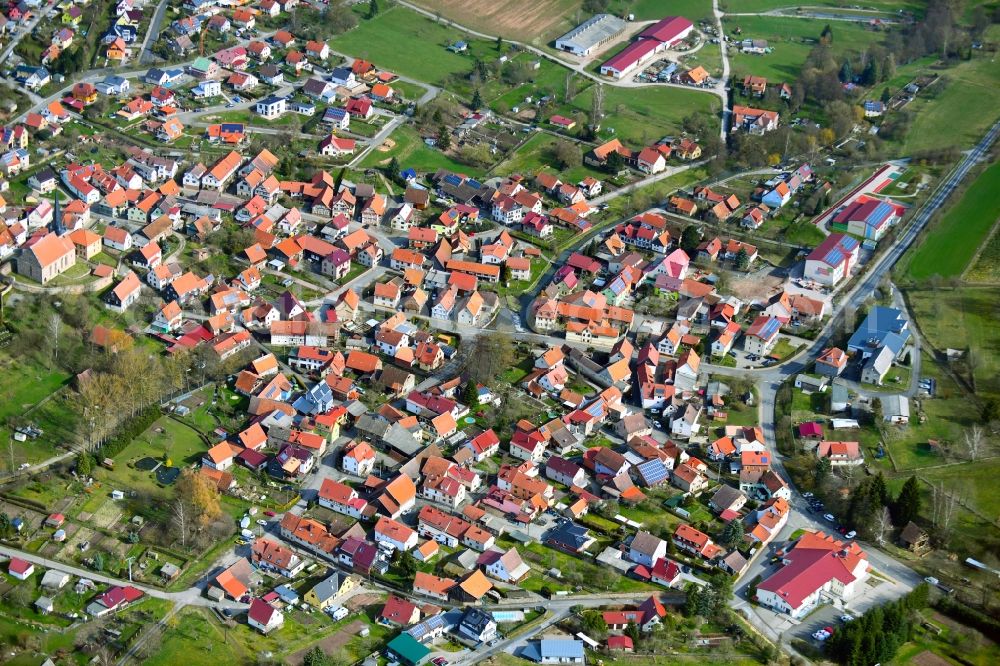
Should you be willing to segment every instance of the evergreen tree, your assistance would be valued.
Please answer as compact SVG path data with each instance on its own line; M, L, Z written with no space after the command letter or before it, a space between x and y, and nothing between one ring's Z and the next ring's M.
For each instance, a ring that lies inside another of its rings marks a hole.
M83 476L90 476L92 469L92 460L90 454L83 453L78 456L76 467L77 474Z
M740 270L744 271L748 269L749 265L749 260L750 258L748 252L741 246L736 257L736 267Z
M854 76L853 69L851 65L849 60L845 60L840 70L839 77L840 81L844 83L848 83L854 80Z
M480 90L477 88L474 92L471 103L471 107L474 111L480 109L483 105L483 101L481 95Z
M830 24L826 24L821 34L820 39L821 43L827 45L832 44L833 40L833 33L832 28Z
M339 191L341 187L346 171L346 168L342 167L339 171L335 179L333 190L335 191Z
M441 150L446 151L451 147L451 136L446 126L442 125L438 129L438 146Z
M892 96L891 92L888 87L885 87L882 92L881 97L881 101L886 104L891 100Z
M883 473L881 471L871 480L873 499L881 506L889 506L891 498L885 480Z
M377 0L370 0L367 18L372 19L378 15L380 11Z
M879 75L875 59L870 57L863 71L861 77L861 81L863 85L870 86L876 84L878 81Z
M418 569L418 565L414 556L408 551L401 554L398 564L399 568L404 577L409 578L415 575Z
M401 167L397 157L393 156L390 161L388 167L389 175L392 180L396 182L402 182L401 173Z
M606 158L605 165L606 170L611 173L617 173L623 169L626 164L622 155L616 151L612 151Z
M829 458L822 458L817 461L814 476L816 487L820 486L829 476L831 471L831 464Z
M463 402L471 409L472 409L478 406L478 390L475 381L467 381L464 388L463 397Z
M680 242L680 246L689 256L693 256L694 252L701 240L701 234L699 230L694 224L689 225L683 230Z
M742 521L738 519L733 519L727 523L722 532L719 539L721 544L729 548L737 547L742 541L744 537L744 529Z
M327 654L318 646L314 646L305 655L302 662L304 666L329 666L331 661Z
M504 48L504 45L503 40L501 36L497 36L496 43L495 47L498 52L502 52Z
M895 526L904 526L911 521L915 520L919 514L921 501L919 485L915 476L912 476L907 479L895 501L892 512Z

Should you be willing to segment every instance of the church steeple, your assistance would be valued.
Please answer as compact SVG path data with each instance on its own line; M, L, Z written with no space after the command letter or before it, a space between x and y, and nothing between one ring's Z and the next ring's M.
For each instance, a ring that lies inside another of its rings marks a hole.
M53 192L53 208L54 206L53 216L52 229L56 234L61 235L65 233L65 227L64 227L60 212L58 190Z

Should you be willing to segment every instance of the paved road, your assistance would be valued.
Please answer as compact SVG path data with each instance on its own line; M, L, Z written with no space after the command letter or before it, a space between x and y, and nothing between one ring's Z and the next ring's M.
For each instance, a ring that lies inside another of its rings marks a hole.
M615 87L630 88L662 86L710 93L720 97L724 110L728 105L728 98L725 88L727 77L723 77L714 87L702 88L675 83L658 82L652 83L641 83L628 79L616 80L594 74L589 68L593 65L589 60L580 63L568 61L554 54L526 43L511 39L503 38L503 42L515 45L521 49L574 71L579 74L596 82ZM497 36L474 30L449 19L447 24L472 36L492 41L496 40ZM439 16L435 13L405 0L397 0L397 3L436 21ZM724 71L728 73L728 61L723 48ZM725 136L725 123L723 122L721 135Z
M19 30L14 38L12 38L4 49L0 53L0 62L6 62L8 58L13 52L17 45L25 36L30 34L41 21L43 17L47 14L53 5L51 1L43 7L38 8L34 19L25 26L23 30ZM12 24L8 24L8 30L16 27Z
M112 585L132 585L146 594L153 597L191 605L222 609L227 608L239 610L247 609L248 605L229 601L214 601L202 596L202 591L200 587L196 586L177 592L169 592L101 574L70 565L6 546L0 546L0 553L8 557L15 556L28 561L36 565L69 573L76 576Z
M159 0L152 19L143 42L140 49L140 55L138 59L138 64L152 64L157 58L152 51L152 46L157 41L166 11L169 5L167 0Z

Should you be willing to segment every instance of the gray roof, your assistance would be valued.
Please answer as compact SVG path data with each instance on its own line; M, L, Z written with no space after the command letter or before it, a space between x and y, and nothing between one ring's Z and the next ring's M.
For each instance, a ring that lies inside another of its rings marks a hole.
M584 645L582 641L574 639L552 638L542 638L539 642L539 651L543 659L552 658L584 658Z
M621 33L626 29L626 22L618 17L608 14L597 14L567 33L560 37L557 41L564 44L572 46L581 50L588 50Z
M348 578L347 574L336 571L328 577L316 585L312 590L318 600L322 602L335 596L343 585L345 580Z
M380 439L388 432L390 425L388 421L380 416L367 413L361 415L356 424L356 429L360 432L373 435Z
M905 395L894 394L882 397L882 413L886 417L902 416L908 418L910 414L908 399Z
M743 495L741 491L734 487L727 485L722 485L713 495L710 502L717 507L725 509L729 507Z
M900 352L910 336L908 322L899 309L877 306L871 309L865 319L851 337L847 345L849 351L873 350L882 347L888 347L892 349L894 357Z
M895 357L895 353L890 347L886 346L880 348L878 352L868 359L865 365L865 369L874 369L881 376L885 374L890 368Z
M422 444L405 428L397 423L394 423L389 429L382 438L385 444L397 450L406 455L414 455L422 448Z

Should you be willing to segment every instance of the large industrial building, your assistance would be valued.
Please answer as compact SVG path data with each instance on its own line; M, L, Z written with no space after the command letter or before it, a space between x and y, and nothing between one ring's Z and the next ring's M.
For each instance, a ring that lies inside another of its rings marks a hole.
M615 40L625 32L627 25L625 21L610 14L597 14L556 40L556 48L562 51L568 52L581 57L589 55L603 46Z
M641 65L647 62L655 55L669 48L686 38L693 30L693 24L684 17L666 17L642 31L633 42L601 66L601 74L617 79L623 78Z

